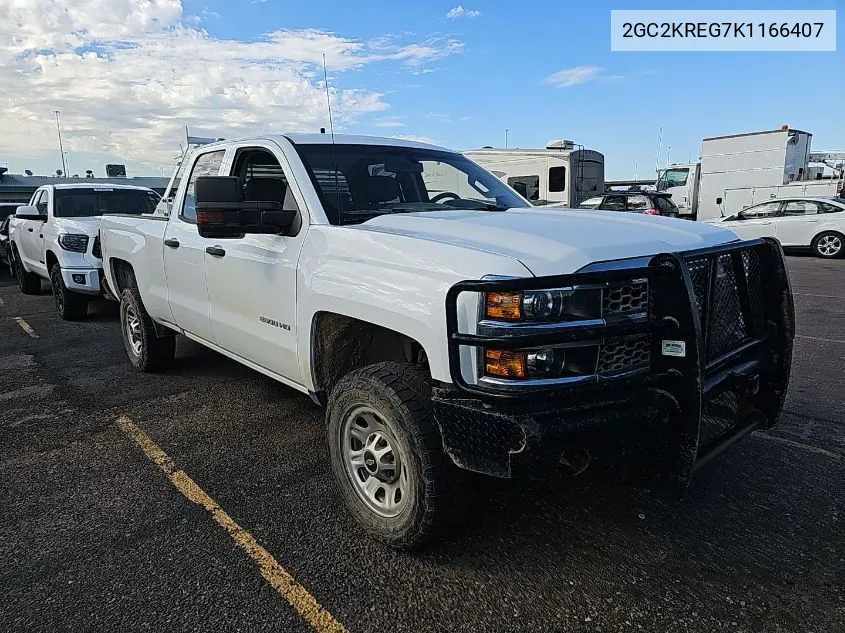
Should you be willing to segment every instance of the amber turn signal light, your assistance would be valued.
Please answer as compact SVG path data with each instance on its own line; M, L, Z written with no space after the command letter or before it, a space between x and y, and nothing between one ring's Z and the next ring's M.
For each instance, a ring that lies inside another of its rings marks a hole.
M490 292L486 294L486 306L485 311L486 317L497 319L520 320L522 317L522 294L519 292Z
M512 378L524 378L526 375L526 367L527 353L522 351L509 351L485 349L485 374L493 376Z

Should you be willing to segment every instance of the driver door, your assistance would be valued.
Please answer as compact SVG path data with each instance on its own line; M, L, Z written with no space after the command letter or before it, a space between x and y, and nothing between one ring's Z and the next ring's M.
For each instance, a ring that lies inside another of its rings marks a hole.
M731 229L742 239L751 239L765 237L775 237L775 219L779 214L782 205L782 201L772 201L744 209L728 220L724 221L721 225Z
M24 220L17 229L18 241L18 247L21 258L28 270L43 276L47 276L46 266L42 258L43 232L44 222L37 220ZM49 190L43 189L38 194L32 203L38 210L46 220L49 201Z

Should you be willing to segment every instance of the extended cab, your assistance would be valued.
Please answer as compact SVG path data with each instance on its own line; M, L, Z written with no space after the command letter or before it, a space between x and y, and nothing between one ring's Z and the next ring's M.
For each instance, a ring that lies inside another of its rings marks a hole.
M442 516L457 505L456 467L499 477L546 473L557 468L579 473L593 459L607 463L612 455L643 465L650 479L684 490L693 471L750 430L772 426L780 415L790 371L793 330L792 298L781 250L776 240L739 241L728 229L659 217L536 208L485 169L458 153L410 141L349 136L287 135L220 142L200 148L190 158L169 216L108 216L100 227L108 286L121 296L121 330L130 361L141 371L161 370L174 361L174 335L185 335L326 404L331 463L348 508L367 532L396 547L417 547L448 523Z
M9 247L21 291L27 295L41 292L41 278L50 280L58 313L64 319L75 320L86 316L88 299L99 297L103 291L100 280L102 266L98 234L100 219L103 215L113 213L152 213L160 197L152 190L138 186L114 185L60 184L40 186L34 193L29 205L18 207L9 225Z

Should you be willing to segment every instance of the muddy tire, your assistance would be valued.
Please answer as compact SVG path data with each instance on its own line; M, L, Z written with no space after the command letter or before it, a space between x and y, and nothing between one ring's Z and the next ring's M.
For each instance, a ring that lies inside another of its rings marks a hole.
M392 547L407 550L418 549L440 535L453 509L455 468L443 453L441 437L433 416L430 385L425 371L409 363L383 362L352 371L340 380L331 393L327 413L327 428L332 468L338 482L341 494L351 514L369 535Z
M135 368L143 372L154 372L161 371L171 366L175 357L175 336L158 337L152 320L144 308L139 292L135 287L124 288L121 294L120 309L121 330L127 355Z

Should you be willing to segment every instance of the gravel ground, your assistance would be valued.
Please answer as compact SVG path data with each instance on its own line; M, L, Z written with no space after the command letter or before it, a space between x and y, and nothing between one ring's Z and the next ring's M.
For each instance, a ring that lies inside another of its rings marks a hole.
M845 631L845 504L840 489L845 479L845 262L789 257L798 322L792 383L783 420L770 431L754 433L698 473L684 501L670 501L639 490L582 479L534 484L472 479L471 521L438 548L412 557L392 552L362 536L341 505L328 465L322 411L304 396L191 342L179 340L176 367L162 375L138 375L125 359L114 305L100 304L85 322L70 324L55 317L51 295L22 296L7 275L0 279L0 483L0 630L305 631L312 630L206 510L188 501L114 423L121 414L131 418L349 631L767 631ZM26 334L14 317L24 318L39 338Z

